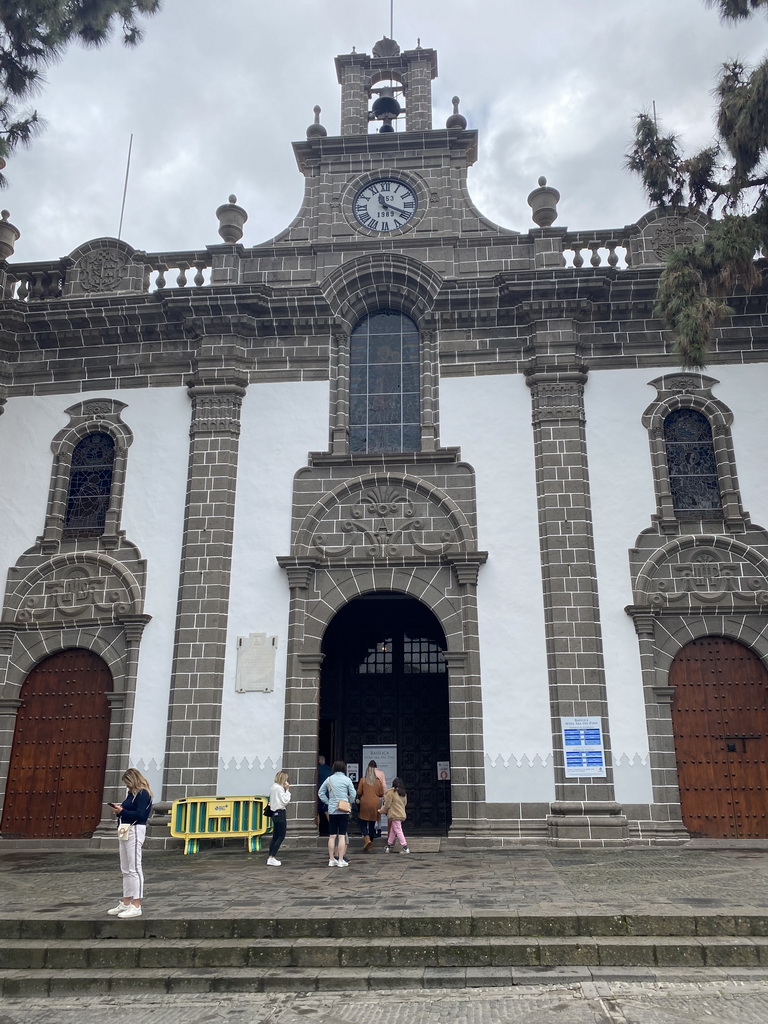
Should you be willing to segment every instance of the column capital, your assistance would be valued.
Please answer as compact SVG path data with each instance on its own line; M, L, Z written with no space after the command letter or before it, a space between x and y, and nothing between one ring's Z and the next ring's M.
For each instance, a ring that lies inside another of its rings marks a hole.
M655 635L655 624L657 620L657 616L645 606L631 605L625 606L625 612L632 618L638 637L647 637L652 639Z
M316 560L312 559L300 559L289 556L280 556L276 560L286 573L289 583L291 589L307 590L316 568Z
M192 418L190 432L192 436L202 433L239 435L241 405L247 386L247 379L241 375L233 374L216 378L207 378L195 377L187 383L188 392L193 404Z

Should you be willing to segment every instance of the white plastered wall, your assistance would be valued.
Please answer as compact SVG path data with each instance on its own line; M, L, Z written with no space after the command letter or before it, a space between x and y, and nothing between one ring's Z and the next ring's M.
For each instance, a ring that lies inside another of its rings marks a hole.
M617 800L626 803L652 802L647 734L638 645L634 627L623 608L632 602L628 551L642 530L649 529L656 505L647 432L640 419L658 393L648 383L671 370L666 367L591 372L586 391L587 428L597 568L612 741L614 755ZM764 396L768 380L768 364L717 366L705 372L719 381L712 391L734 414L732 432L738 478L744 507L756 525L768 526L768 476L765 472L765 441L768 418Z
M479 548L489 552L488 562L479 570L478 601L486 776L486 798L489 803L546 802L554 798L554 780L536 496L530 395L522 375L469 377L441 380L440 406L441 444L460 447L463 460L473 466L476 471Z
M308 452L328 449L329 384L325 382L250 384L242 408L228 640L223 700L218 792L226 796L268 792L282 756L289 593L287 577L275 559L289 554L294 473L307 464ZM278 636L274 692L236 693L237 638L254 633Z
M647 384L665 370L620 370L591 371L585 391L586 424L595 550L616 798L620 803L652 803L652 795L647 728L638 642L633 622L623 609L633 602L628 552L642 530L649 528L656 507L647 431L641 423L643 413L657 393Z
M86 392L9 399L0 422L0 459L5 479L0 501L3 528L0 532L0 567L5 585L8 569L43 531L52 467L51 440L70 421L65 409L82 401L101 397L126 403L121 417L135 437L128 454L121 528L147 561L146 613L153 618L144 631L140 649L130 761L147 772L154 787L160 780L164 751L188 459L190 406L185 388Z

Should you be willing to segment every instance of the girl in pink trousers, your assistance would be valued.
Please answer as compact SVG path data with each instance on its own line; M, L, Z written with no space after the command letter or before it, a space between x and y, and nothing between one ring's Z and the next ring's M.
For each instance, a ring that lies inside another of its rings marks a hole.
M382 811L386 814L388 821L388 833L385 853L389 853L396 837L401 845L403 853L408 854L409 849L403 833L402 823L406 818L407 792L402 781L399 777L394 779L392 787L385 793Z

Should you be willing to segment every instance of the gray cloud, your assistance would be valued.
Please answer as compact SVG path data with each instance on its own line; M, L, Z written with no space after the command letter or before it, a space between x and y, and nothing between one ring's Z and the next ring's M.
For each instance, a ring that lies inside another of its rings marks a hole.
M264 242L288 224L298 210L303 186L289 143L302 139L317 102L330 134L338 132L339 93L333 62L335 54L367 50L389 30L389 4L341 0L166 0L161 14L147 23L145 41L138 50L126 51L117 41L101 52L72 49L48 75L48 83L34 104L49 123L48 132L8 164L10 187L1 198L22 233L15 260L44 260L62 257L88 238L117 234L128 140L135 133L123 235L130 244L147 251L197 249L219 241L214 210L233 191L249 213L244 244ZM559 223L575 229L619 227L640 217L648 208L639 183L622 168L635 114L655 101L665 126L678 131L691 149L709 140L712 120L711 92L719 64L733 55L754 63L762 54L765 18L729 28L699 0L409 0L395 0L395 37L405 49L420 43L438 50L440 75L433 88L435 127L443 125L456 92L471 126L480 130L480 158L469 179L473 199L484 214L507 227L526 231L530 225L526 196L542 173L562 192Z

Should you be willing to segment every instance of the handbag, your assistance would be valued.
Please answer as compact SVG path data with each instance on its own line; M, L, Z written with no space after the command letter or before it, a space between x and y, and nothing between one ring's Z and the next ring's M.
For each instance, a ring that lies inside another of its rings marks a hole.
M268 801L264 808L263 812L264 816L270 819L274 817L274 813Z
M343 813L351 813L351 806L349 800L343 799L338 801L337 808L338 812Z
M121 823L117 829L117 833L119 840L127 841L130 835L132 825L127 823Z

